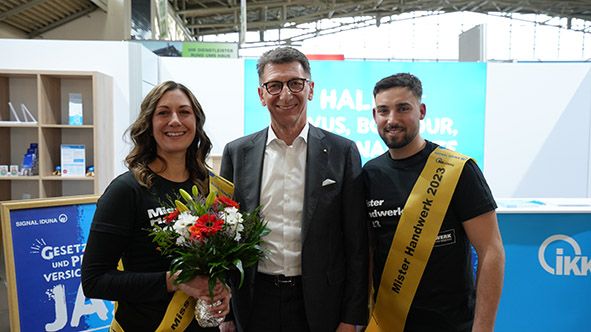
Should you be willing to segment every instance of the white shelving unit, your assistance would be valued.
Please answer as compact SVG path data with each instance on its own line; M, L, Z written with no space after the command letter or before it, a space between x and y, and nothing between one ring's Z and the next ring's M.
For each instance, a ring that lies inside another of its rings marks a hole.
M37 143L39 151L38 162L40 174L32 176L0 176L0 201L22 199L55 197L88 194L97 194L99 179L112 179L109 163L111 137L100 133L110 125L108 121L112 103L112 89L111 78L98 72L42 71L0 70L0 137L0 165L20 165L30 143ZM60 165L60 144L83 144L85 148L86 167L93 165L95 169L95 176L83 177L67 177L51 175L56 165ZM81 93L83 108L83 125L68 125L68 107L69 93ZM11 102L21 120L20 105L24 104L36 119L37 123L15 122L7 102Z

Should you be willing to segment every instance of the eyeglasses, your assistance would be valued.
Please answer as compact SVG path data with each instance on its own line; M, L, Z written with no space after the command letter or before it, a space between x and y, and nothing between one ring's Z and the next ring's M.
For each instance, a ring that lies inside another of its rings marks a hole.
M289 80L285 82L288 88L291 93L296 93L300 92L304 89L306 81L307 83L310 80L303 78L295 78ZM284 82L280 81L269 81L260 85L265 88L268 93L272 95L277 95L281 93L283 89Z

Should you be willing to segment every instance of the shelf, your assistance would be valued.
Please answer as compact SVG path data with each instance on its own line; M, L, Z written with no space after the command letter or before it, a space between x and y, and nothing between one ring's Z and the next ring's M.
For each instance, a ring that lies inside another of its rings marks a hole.
M25 120L22 113L21 105L24 105L39 122L38 109L38 95L37 93L38 77L37 73L31 72L7 71L9 72L0 72L0 119L4 121L17 121L17 119L11 111L8 105L9 101L13 106L14 110L21 121Z
M56 165L60 165L61 161L61 144L66 144L85 145L85 152L86 166L94 165L94 139L93 130L89 130L88 128L81 128L78 126L68 126L67 128L57 127L44 128L41 133L41 139L42 145L46 148L39 152L45 162L43 166L40 166L39 171L40 175L44 177L52 175Z
M47 75L40 75L40 91L41 99L40 108L42 117L41 121L43 125L68 125L68 115L69 93L80 93L82 97L83 121L83 125L92 125L94 118L93 114L94 110L93 103L93 82L92 77L81 75L73 75L71 76L59 74Z
M0 165L22 165L23 157L31 143L36 143L38 147L38 176L0 176L0 201L17 199L40 198L99 193L99 182L107 184L112 178L112 165L111 136L112 82L111 77L95 72L0 70ZM85 167L93 165L98 172L92 177L81 176L77 177L51 175L57 165L61 165L61 144L85 145ZM80 94L82 101L82 125L70 125L69 114L71 94ZM36 122L25 122L31 120L24 109L28 110ZM97 138L101 136L101 145L97 146ZM15 112L7 105L10 101Z
M88 176L89 177L85 176L84 177L80 176L58 176L53 175L49 176L42 176L41 178L42 180L53 181L95 181L94 177Z
M38 123L34 122L26 122L6 121L0 121L0 127L6 127L4 128L15 127L29 127L33 128L38 126Z
M4 180L13 181L36 181L40 179L40 177L38 176L0 176L0 181Z
M69 125L57 124L53 124L51 125L41 125L42 128L49 128L68 129L94 129L94 125Z

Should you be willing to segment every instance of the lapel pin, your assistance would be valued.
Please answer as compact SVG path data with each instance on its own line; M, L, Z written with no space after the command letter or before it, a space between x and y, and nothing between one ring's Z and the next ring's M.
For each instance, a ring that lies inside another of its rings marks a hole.
M323 150L324 153L327 153L327 149L325 147Z

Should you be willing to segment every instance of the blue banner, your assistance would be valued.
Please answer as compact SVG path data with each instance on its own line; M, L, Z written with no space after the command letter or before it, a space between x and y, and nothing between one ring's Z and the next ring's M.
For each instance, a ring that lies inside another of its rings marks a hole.
M68 205L17 210L10 211L10 222L16 280L20 331L64 331L107 330L113 317L113 304L109 301L85 298L80 281L82 260L89 230L97 205L93 204Z
M383 153L388 150L377 133L372 113L373 105L373 88L376 82L385 77L400 72L409 72L420 78L423 84L423 101L427 108L426 118L421 122L421 132L423 137L472 157L483 167L485 106L486 88L486 63L453 63L361 61L351 61L311 61L312 79L315 83L313 100L308 103L308 120L312 124L355 141L359 149L363 163ZM247 59L245 63L245 134L249 134L268 126L270 119L267 109L262 106L257 93L258 81L255 59Z
M506 254L505 278L495 331L588 331L591 312L589 301L591 295L591 213L565 213L561 214L529 213L499 213L498 218Z

